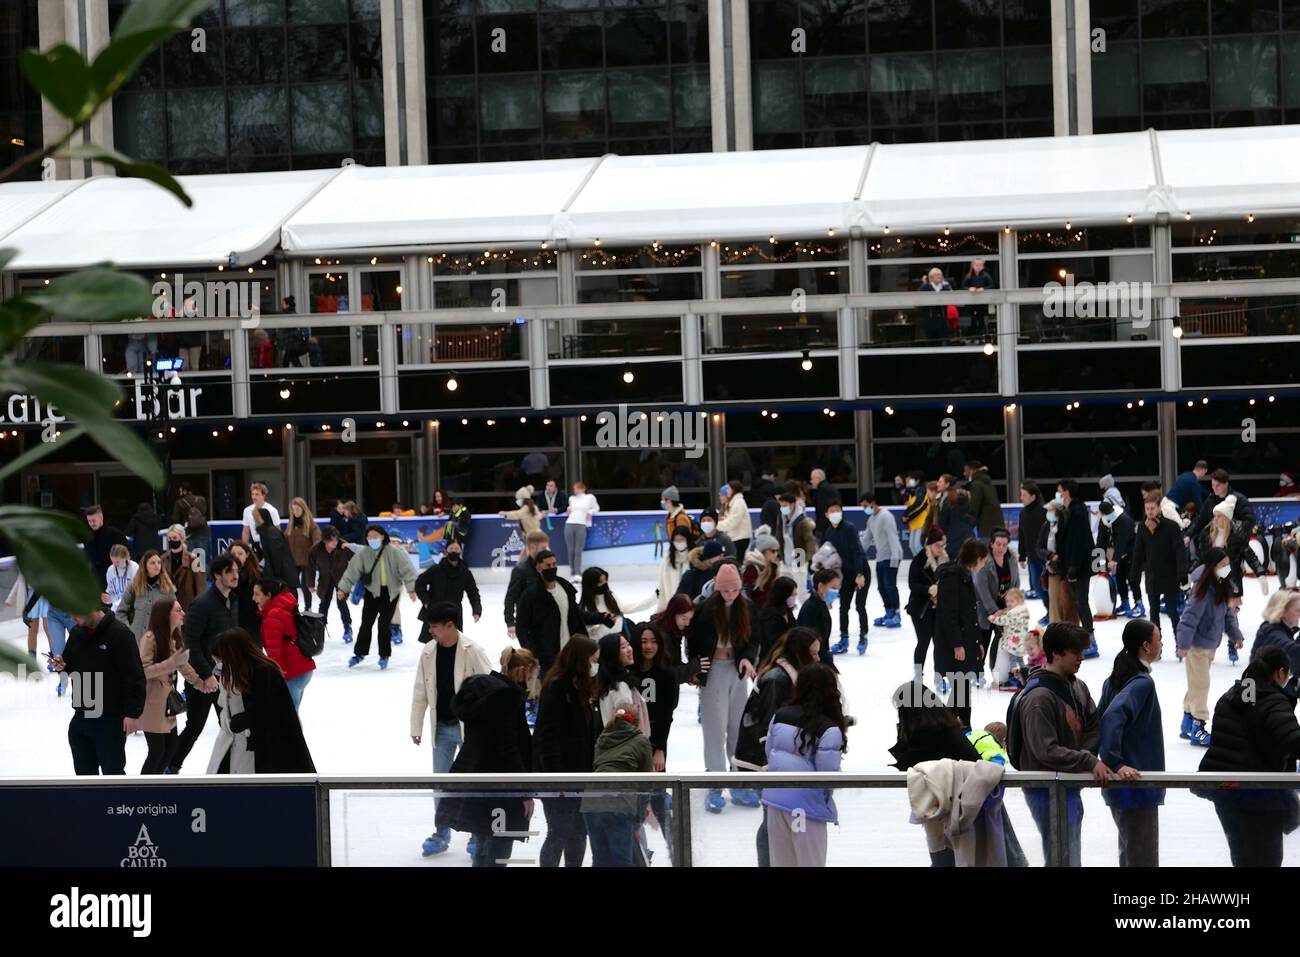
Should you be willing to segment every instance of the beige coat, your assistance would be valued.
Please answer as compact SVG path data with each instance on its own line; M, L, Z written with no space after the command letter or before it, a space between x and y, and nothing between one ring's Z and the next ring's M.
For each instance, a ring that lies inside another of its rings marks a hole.
M439 646L435 640L430 640L423 648L418 663L413 692L410 721L410 733L412 737L420 737L424 735L426 713L430 715L430 730L435 729L437 712L437 650ZM490 674L493 669L492 663L483 647L462 633L457 643L453 671L453 687L458 692L465 678L475 675ZM432 744L432 734L429 739Z
M307 564L311 548L321 540L321 531L317 522L313 520L300 529L294 525L291 515L283 533L290 549L295 565L300 568L304 568Z
M996 828L997 840L990 840L982 825L981 812L985 802L1001 782L1004 766L991 762L943 759L919 763L907 771L907 791L914 821L925 826L929 851L934 852L946 846L953 848L957 866L1006 866L1006 852L1000 820Z
M752 523L747 504L742 494L734 493L729 500L725 512L719 516L717 527L718 531L728 536L733 542L747 540L753 537ZM739 560L744 556L737 556Z
M514 510L507 511L502 515L505 519L519 522L521 532L525 535L540 530L543 512L535 508L522 507Z
M146 698L145 707L140 719L142 731L166 734L176 727L177 719L166 715L166 700L174 684L175 675L179 670L189 683L196 685L203 683L189 663L189 650L184 648L161 661L156 660L157 650L155 636L147 629L139 639L139 649L146 680Z

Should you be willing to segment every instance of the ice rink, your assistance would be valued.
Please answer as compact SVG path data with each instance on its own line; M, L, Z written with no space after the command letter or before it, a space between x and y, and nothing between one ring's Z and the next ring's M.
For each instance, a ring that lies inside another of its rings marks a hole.
M331 611L331 638L302 700L301 719L319 773L337 775L421 774L432 771L429 738L416 747L409 736L410 699L419 645L418 605L403 599L404 644L395 647L389 670L379 671L374 653L356 669L346 667L352 647L341 643L337 612ZM441 867L468 866L464 835L455 835L451 852L423 860L419 845L432 828L432 802L428 792L396 791L336 792L331 816L334 864ZM895 741L890 692L910 677L914 635L905 613L902 629L871 629L868 653L836 656L856 725L850 732L844 770L875 773L891 772L887 750ZM10 777L72 774L66 738L69 705L55 695L56 678L43 674L39 682L0 683L0 773ZM841 826L830 830L829 864L925 865L929 864L920 827L909 825L905 790L837 790ZM1227 865L1227 847L1211 804L1184 792L1170 791L1161 818L1161 860L1166 865ZM693 792L693 852L696 865L752 865L760 811L729 804L721 815L704 813L702 792ZM1165 634L1165 657L1153 666L1164 718L1168 771L1195 771L1203 752L1178 737L1185 686L1182 666L1173 655L1173 635ZM702 736L696 717L697 690L684 685L669 742L668 770L703 771ZM481 622L468 624L467 633L486 647L494 661L508 641L501 612L507 573L501 570L475 569L485 607ZM1231 666L1222 647L1212 667L1210 707L1244 669L1264 602L1257 580L1247 578L1240 626L1247 640L1240 664ZM1115 865L1117 856L1114 826L1098 792L1084 793L1084 865ZM1085 662L1080 674L1097 700L1119 646L1124 619L1097 622L1101 658ZM654 566L610 563L612 590L625 605L645 597L656 587ZM1021 795L1009 790L1006 802L1030 863L1042 864L1040 842ZM978 691L973 703L975 725L1005 718L1009 693ZM183 773L202 774L216 734L216 721L210 719ZM142 734L127 741L128 769L139 769L147 752ZM535 863L541 839L516 844L513 861ZM0 624L0 639L18 647L23 636L20 622ZM669 863L661 834L650 831L655 866ZM870 618L882 616L884 608L873 585L868 602ZM906 602L907 563L897 578ZM534 830L545 831L541 811L533 819ZM250 813L274 813L273 809L250 808ZM1031 602L1037 618L1042 605Z

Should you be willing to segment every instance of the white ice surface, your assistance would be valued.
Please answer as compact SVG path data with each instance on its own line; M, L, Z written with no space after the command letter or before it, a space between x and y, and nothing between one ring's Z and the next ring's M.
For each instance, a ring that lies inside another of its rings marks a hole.
M301 717L316 766L321 774L418 774L432 771L429 740L417 747L409 737L410 695L419 651L417 605L403 599L404 644L395 648L389 670L378 671L374 649L365 663L350 672L346 664L352 648L338 641L337 611L330 612L332 637L304 697ZM420 857L420 843L431 829L431 799L426 791L358 791L335 794L332 816L333 857L336 864L442 867L468 865L463 835L455 835L451 852L428 860ZM857 724L850 733L844 769L861 772L887 772L895 726L889 693L910 676L914 636L906 614L902 629L871 629L868 654L836 657ZM929 865L920 828L909 825L905 790L837 790L841 825L830 830L829 864ZM54 695L55 679L49 675L35 687L0 684L0 776L68 775L73 771L66 741L68 705ZM1227 865L1227 847L1210 802L1171 789L1161 815L1161 861L1167 865ZM729 805L720 816L703 812L703 791L693 794L693 852L696 865L752 865L759 810ZM1182 666L1174 659L1172 635L1166 635L1166 656L1154 666L1166 732L1166 760L1169 771L1194 771L1203 753L1178 737L1185 683ZM704 771L702 737L696 717L697 691L684 685L669 742L668 770ZM495 658L508 642L501 613L507 572L475 569L485 607L482 620L466 629ZM1112 817L1095 789L1084 793L1084 865L1114 865L1118 859ZM1080 673L1096 699L1109 672L1125 620L1097 622L1101 658L1085 662ZM618 597L628 603L651 593L656 585L652 566L606 563L614 569L611 584ZM1009 791L1007 802L1018 835L1032 863L1042 864L1038 834L1020 794ZM1248 654L1264 602L1257 581L1248 578L1241 622ZM1007 693L979 690L973 704L975 725L1005 718ZM1211 669L1210 706L1232 684L1247 659L1232 667L1222 647ZM203 773L216 734L216 720L210 720L185 767L185 775ZM128 768L139 769L145 757L145 740L138 734L127 742ZM536 861L540 838L515 845L515 861ZM23 637L20 623L0 624L0 639L17 646ZM867 604L871 620L884 613L874 584ZM657 865L668 860L660 834L651 834ZM904 603L906 599L906 564L897 576ZM544 832L544 817L539 810L532 824ZM651 546L643 546L643 563L650 560ZM849 616L856 643L856 615Z

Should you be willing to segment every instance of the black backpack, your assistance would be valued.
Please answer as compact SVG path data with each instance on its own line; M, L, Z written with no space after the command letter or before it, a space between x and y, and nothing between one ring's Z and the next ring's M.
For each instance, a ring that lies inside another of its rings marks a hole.
M294 614L294 621L297 634L296 644L301 654L309 658L314 658L322 652L325 644L326 634L326 617L318 612L305 612L295 609Z

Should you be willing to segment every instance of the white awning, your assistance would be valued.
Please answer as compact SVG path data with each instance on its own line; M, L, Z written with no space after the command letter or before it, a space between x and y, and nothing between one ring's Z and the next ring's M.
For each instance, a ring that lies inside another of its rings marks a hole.
M205 266L229 262L233 254L235 265L245 265L264 257L278 246L283 222L339 170L301 171L178 177L194 204L188 209L172 194L153 183L139 179L96 177L74 189L6 237L4 243L20 250L10 269L27 271L75 269L106 261L123 268Z
M35 181L0 184L0 246L7 245L6 238L25 223L61 199L73 190L84 185L86 181Z
M775 234L788 237L822 235L827 229L848 227L851 209L871 147L863 146L785 150L642 156L609 156L603 162L566 213L556 215L555 235L582 244L598 238L603 242L660 240L745 239Z
M1191 212L1194 216L1278 212L1293 214L1300 210L1300 127L1292 125L1160 132L1156 134L1160 161L1170 195L1171 213Z
M599 158L409 167L350 167L284 223L283 249L300 254L378 248L425 247L438 244L541 241L552 238L552 218L577 193Z

